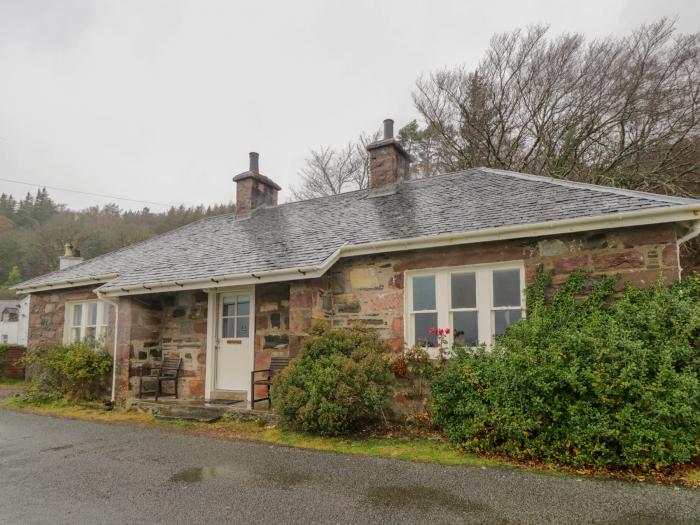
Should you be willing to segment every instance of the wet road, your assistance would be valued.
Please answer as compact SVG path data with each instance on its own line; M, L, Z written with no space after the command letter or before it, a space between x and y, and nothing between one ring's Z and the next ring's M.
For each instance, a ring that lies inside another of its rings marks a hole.
M700 523L700 491L620 482L551 477L509 469L451 467L312 452L267 445L193 437L170 432L67 420L0 410L0 523L399 523L564 523L641 524Z

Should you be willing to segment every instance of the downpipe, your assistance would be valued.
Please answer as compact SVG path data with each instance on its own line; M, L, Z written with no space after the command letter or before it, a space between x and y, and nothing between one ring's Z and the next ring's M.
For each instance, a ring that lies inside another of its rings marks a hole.
M99 300L109 304L115 307L114 343L113 350L113 371L112 376L111 399L112 406L114 406L116 399L116 376L117 360L118 338L119 314L119 302L108 299L100 292L96 290L96 294Z

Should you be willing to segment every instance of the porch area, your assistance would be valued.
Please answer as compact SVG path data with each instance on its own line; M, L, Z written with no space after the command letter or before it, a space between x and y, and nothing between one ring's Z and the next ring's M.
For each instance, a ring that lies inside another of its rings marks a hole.
M203 410L203 414L221 414L251 408L251 371L269 368L274 357L289 358L294 356L311 325L311 307L306 292L301 295L294 293L295 283L266 283L236 288L225 288L158 293L119 297L119 316L117 334L116 399L123 406L133 406L165 413L187 410ZM163 382L158 403L154 401L152 372L167 358L179 359L177 379ZM150 383L150 393L139 399L140 385L145 381ZM260 385L255 387L255 399L267 396L267 389ZM268 402L263 400L253 408L267 409ZM297 308L289 309L295 298L302 304ZM176 383L177 397L173 396Z

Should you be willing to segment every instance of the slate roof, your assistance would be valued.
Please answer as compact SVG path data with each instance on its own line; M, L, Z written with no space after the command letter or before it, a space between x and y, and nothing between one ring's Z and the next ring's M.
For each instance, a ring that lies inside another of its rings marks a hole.
M320 265L341 247L390 240L483 230L510 225L539 223L692 204L700 206L700 201L596 186L485 168L477 168L433 177L402 182L394 191L382 196L371 190L359 190L338 195L256 209L246 218L236 218L234 213L201 220L143 242L97 257L61 271L34 278L17 286L21 289L77 278L117 274L102 289L180 280L226 276Z

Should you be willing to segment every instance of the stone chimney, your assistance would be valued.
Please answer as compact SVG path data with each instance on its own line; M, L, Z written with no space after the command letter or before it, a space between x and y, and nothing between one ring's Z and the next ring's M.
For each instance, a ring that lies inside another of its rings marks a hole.
M236 184L236 216L241 215L261 206L273 206L277 205L278 199L278 192L282 188L267 177L259 173L259 156L257 152L249 152L249 170L235 176L233 180Z
M411 157L401 145L398 140L394 138L393 127L394 123L392 119L384 119L384 135L383 139L368 145L367 149L370 154L370 189L382 188L393 185L408 177L409 167L411 161Z
M69 242L64 245L65 249L64 255L59 257L59 269L62 270L78 264L82 263L84 259L80 255L79 250L75 250L72 244Z

